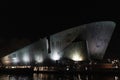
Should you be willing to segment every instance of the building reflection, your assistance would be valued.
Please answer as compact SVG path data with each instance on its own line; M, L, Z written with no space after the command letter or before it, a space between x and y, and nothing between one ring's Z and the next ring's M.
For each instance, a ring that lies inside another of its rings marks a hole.
M52 74L38 73L39 74L35 73L33 75L19 74L20 75L16 74L18 75L8 74L10 75L5 74L1 74L0 76L0 80L120 80L120 76L118 75L106 75L98 74L100 75L94 74L96 75L92 75L88 74L90 75L76 74L72 75L74 74Z

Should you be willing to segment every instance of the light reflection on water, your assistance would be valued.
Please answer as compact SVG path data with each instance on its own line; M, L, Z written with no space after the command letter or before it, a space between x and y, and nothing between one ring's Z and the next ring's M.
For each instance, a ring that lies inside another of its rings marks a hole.
M45 74L41 73L37 74L35 73L32 75L33 74L29 75L23 75L25 74L19 75L14 75L10 74L12 75L8 74L10 75L6 74L0 74L0 80L120 80L120 76L116 75L103 75L99 74L95 75L88 75L76 74L72 75L74 74Z

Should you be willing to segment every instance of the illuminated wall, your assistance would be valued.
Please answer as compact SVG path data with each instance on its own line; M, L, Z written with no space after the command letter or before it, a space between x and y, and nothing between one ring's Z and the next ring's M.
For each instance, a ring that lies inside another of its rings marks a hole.
M12 65L10 64L15 65L29 65L34 64L43 63L44 59L47 58L47 53L48 55L47 50L47 42L45 37L44 39L42 39L37 42L27 46L21 49L14 52L9 55L6 56L2 58L2 62L6 65Z
M14 52L9 55L6 56L1 59L3 63L3 64L8 65L24 65L41 64L46 63L47 65L47 62L59 60L64 57L70 59L74 61L82 61L90 59L102 59L105 53L107 47L110 40L115 27L115 23L111 21L105 21L101 22L98 22L87 24L80 26L75 27L49 36L49 41L47 37L41 39L35 43L34 43L23 48ZM50 49L50 54L48 50L48 49Z
M115 27L115 23L114 22L106 21L104 22L99 22L88 24L86 26L86 39L88 43L88 50L91 58L96 59L102 59L104 55L110 40Z
M89 55L88 54L86 45L86 41L81 41L77 42L74 42L67 47L63 50L63 57L70 59L72 59L74 61L84 61L89 59Z
M77 37L79 41L82 40L86 40L87 44L88 54L89 55L91 59L102 59L105 53L107 47L110 40L115 27L115 23L111 21L104 21L102 22L96 22L88 24L87 24L80 26L75 27L64 31L58 33L51 36L51 49L52 51L57 50L59 52L60 52L66 47L72 43L72 41L74 41Z

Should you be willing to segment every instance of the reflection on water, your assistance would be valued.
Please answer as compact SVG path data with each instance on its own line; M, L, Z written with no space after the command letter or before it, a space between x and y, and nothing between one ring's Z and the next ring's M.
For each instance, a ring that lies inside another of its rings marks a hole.
M50 74L40 73L39 74L34 73L34 74L29 75L25 75L21 74L23 75L18 74L20 75L16 75L10 74L12 75L8 74L10 75L6 74L0 74L0 80L120 80L120 76L118 75L104 75L100 74L94 75L88 75L76 74L72 75L74 74L52 74L48 73Z

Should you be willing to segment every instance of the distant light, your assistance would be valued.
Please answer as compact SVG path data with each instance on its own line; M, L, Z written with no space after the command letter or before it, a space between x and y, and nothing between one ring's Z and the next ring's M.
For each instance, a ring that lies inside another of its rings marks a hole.
M77 61L82 61L83 59L81 55L80 57L80 53L76 52L72 55L72 60Z
M61 58L60 53L59 55L57 51L53 51L55 52L51 53L51 56L50 56L52 60L59 60Z
M13 65L11 68L15 68Z
M115 76L115 80L119 80L119 77L117 76Z
M68 71L69 69L70 68L65 69Z

